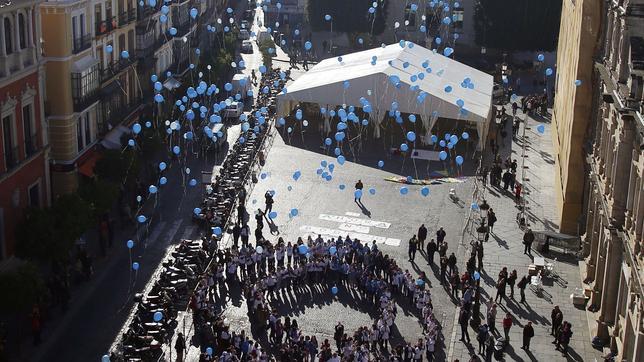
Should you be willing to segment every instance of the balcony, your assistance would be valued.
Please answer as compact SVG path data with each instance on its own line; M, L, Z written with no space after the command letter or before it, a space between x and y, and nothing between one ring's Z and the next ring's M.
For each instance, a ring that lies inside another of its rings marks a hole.
M151 58L156 50L157 50L167 41L166 36L162 35L156 38L152 36L145 39L139 39L139 42L137 44L136 54L137 58L142 59Z
M86 95L79 97L72 97L73 101L73 108L75 112L81 112L87 108L98 100L98 89L96 89Z
M36 64L36 48L32 47L28 47L12 53L0 58L0 78L7 77L24 69Z
M18 151L18 147L16 146L14 147L13 147L2 155L1 159L3 159L4 160L5 168L4 172L7 173L11 171L19 165Z
M132 8L125 12L120 13L118 17L118 23L121 27L126 25L136 20L137 16L136 9Z
M124 103L114 109L107 109L104 105L102 111L104 118L102 123L99 128L100 128L100 133L103 134L111 128L115 127L119 125L124 125L128 126L130 121L131 115L137 111L142 104L140 98L135 98L129 103Z
M87 34L72 40L74 41L73 42L73 54L76 54L91 47L91 34Z
M96 24L96 36L98 36L106 34L117 28L117 22L116 17L110 17L106 20L102 21L97 21Z
M113 78L118 75L123 71L127 69L133 62L132 60L128 59L121 59L111 63L101 70L101 74L100 78L102 83L107 81Z

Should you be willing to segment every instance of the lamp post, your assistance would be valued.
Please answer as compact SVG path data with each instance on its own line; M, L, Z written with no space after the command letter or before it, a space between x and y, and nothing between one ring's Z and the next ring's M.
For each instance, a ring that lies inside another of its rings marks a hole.
M324 18L326 20L324 21L330 22L330 31L331 35L329 53L333 48L333 24L332 17L330 14L326 14Z

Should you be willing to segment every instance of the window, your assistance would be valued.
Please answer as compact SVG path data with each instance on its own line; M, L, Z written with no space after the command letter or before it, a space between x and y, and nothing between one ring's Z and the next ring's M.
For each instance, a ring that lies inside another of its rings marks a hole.
M4 42L6 54L8 55L13 53L13 45L12 38L13 40L12 31L11 20L8 18L4 18Z
M460 7L458 8L453 8L452 19L452 23L454 28L458 29L462 29L463 27L464 13L464 9Z
M79 154L82 151L84 147L83 137L82 126L81 118L80 117L77 121L77 150Z
M411 5L407 5L405 9L405 22L404 24L408 27L412 28L416 26L416 12L411 10Z
M105 7L106 19L107 21L111 21L112 17L112 5L111 0L105 2Z
M75 42L78 38L79 39L77 27L77 18L78 17L74 16L72 18L72 33L73 39Z
M21 13L19 14L18 15L18 23L19 41L20 49L25 49L26 47L26 37L27 39L26 31L25 16Z
M96 23L100 23L102 20L102 7L100 3L95 5L95 19Z
M34 114L32 109L33 105L29 104L22 108L22 118L24 135L25 147L25 151L26 157L33 155L37 149L37 144L36 131L33 118Z
M35 208L40 208L41 206L40 184L40 180L28 188L28 190L29 206Z
M18 164L18 160L17 147L15 147L14 138L13 115L8 115L2 118L2 135L3 139L5 168L7 171L13 168Z
M84 136L85 144L88 144L92 142L92 140L90 122L89 112L87 112L80 116L83 120Z
M80 73L72 73L72 95L74 98L81 99L86 98L93 95L98 88L99 84L99 78L98 63Z
M80 14L79 17L79 25L80 37L83 38L85 34L85 14Z

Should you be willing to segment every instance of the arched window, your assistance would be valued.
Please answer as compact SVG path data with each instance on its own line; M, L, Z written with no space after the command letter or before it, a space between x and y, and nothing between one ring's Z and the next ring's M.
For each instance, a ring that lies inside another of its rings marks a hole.
M26 47L26 38L27 40L26 27L25 18L23 14L22 13L18 15L18 27L19 43L20 49L25 49Z
M4 43L7 56L8 55L13 53L12 30L11 22L9 18L4 18Z

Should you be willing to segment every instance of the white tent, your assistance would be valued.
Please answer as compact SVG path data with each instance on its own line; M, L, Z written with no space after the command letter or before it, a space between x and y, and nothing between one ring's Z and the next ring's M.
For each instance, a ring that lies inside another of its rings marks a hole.
M344 105L361 106L361 97L365 98L371 106L371 121L378 125L392 107L392 102L397 102L399 112L420 115L427 131L431 130L438 118L463 120L475 123L479 137L479 149L483 149L492 112L493 77L490 75L420 46L407 42L404 47L399 44L343 55L341 61L337 58L326 59L313 67L286 87L286 93L278 94L278 114L282 116L291 112L298 102L316 103L323 107L334 107ZM469 82L464 85L465 78L469 78ZM376 138L380 134L376 130Z

